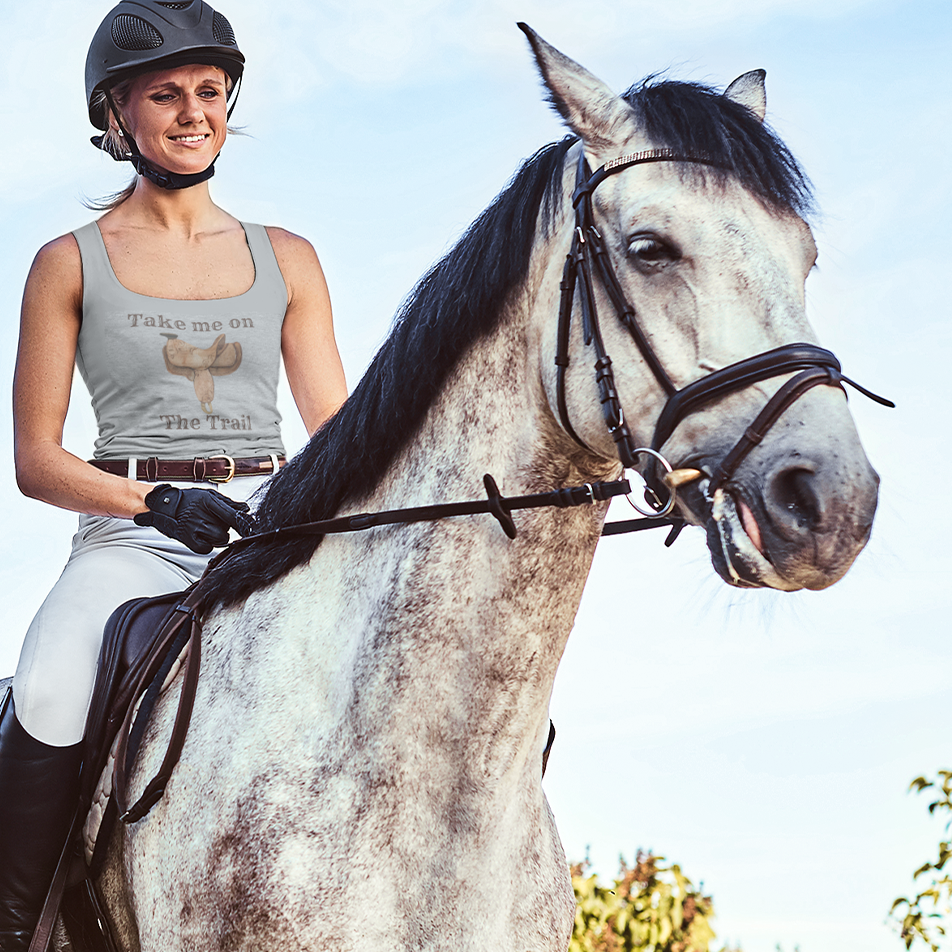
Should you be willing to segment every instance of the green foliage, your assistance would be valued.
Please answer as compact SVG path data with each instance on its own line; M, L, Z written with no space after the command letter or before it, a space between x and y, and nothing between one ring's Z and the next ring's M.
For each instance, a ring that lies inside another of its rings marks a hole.
M913 881L925 877L926 887L912 899L900 897L895 900L890 911L893 918L899 925L900 936L904 942L907 950L918 940L925 944L934 952L939 952L939 940L947 934L942 922L952 911L952 877L942 871L952 855L952 840L939 842L937 859L933 862L926 862L913 873ZM928 780L922 776L915 778L909 787L919 793L932 787L935 798L928 807L930 815L943 810L952 813L952 770L939 770L936 780ZM945 826L946 832L952 824L951 817Z
M638 851L634 867L629 868L621 858L619 876L611 888L600 885L595 874L585 876L588 863L572 865L571 871L577 906L574 930L568 952L708 952L715 935L710 922L714 912L711 899L694 890L690 880L683 875L678 865L663 868L664 857Z

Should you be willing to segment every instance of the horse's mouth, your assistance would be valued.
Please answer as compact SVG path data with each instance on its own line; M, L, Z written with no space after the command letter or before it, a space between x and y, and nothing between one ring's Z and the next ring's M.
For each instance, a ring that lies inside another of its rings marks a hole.
M760 528L749 506L742 500L737 499L729 492L719 487L710 501L710 515L708 523L708 543L715 569L728 584L743 588L767 587L784 591L795 591L803 586L787 580L777 570L764 550Z

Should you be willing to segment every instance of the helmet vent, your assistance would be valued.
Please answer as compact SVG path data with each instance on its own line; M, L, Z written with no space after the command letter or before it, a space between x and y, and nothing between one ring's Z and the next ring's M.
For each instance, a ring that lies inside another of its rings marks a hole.
M155 49L163 45L163 37L153 26L143 19L134 15L118 14L113 21L111 31L113 40L120 49L131 51L139 51Z
M223 45L233 46L237 45L235 34L228 20L221 14L215 11L213 19L213 33L217 42Z
M173 10L183 10L191 6L194 0L173 0L157 0L157 3L161 6Z

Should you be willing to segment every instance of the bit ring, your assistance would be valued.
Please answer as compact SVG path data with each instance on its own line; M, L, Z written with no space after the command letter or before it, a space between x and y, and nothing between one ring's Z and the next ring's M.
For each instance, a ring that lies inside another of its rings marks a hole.
M675 487L669 487L669 498L664 506L656 510L648 511L639 507L631 498L629 493L625 495L629 505L639 513L648 518L661 518L671 513L676 505L677 493ZM649 447L640 447L632 450L632 455L645 454L650 455L658 461L667 473L671 473L674 467L657 451ZM647 491L660 503L655 493L647 486Z

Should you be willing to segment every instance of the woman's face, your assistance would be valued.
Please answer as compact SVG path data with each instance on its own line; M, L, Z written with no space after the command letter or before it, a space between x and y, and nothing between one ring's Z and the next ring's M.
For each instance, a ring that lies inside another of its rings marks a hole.
M141 154L156 166L180 174L200 172L209 166L225 143L227 118L226 75L221 69L213 66L190 65L144 74L133 81L126 101L119 107L124 127L132 135Z

